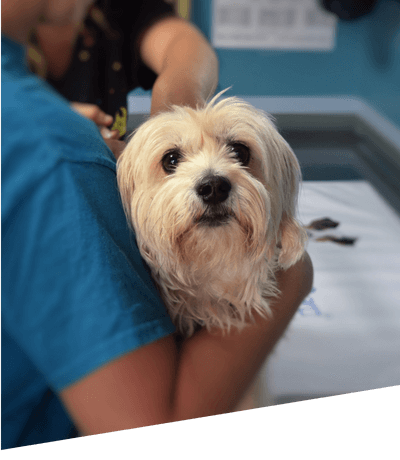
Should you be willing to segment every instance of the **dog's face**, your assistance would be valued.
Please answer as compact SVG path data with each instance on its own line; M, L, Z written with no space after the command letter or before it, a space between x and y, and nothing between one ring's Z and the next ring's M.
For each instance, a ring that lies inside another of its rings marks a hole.
M140 127L130 140L118 163L118 183L126 213L135 230L139 245L146 258L162 266L172 256L181 264L196 260L200 263L212 263L216 253L230 263L243 257L251 258L272 257L277 245L281 248L279 263L285 269L298 260L304 251L305 233L294 218L300 172L296 157L266 115L238 99L229 98L216 103L215 99L201 109L195 110L185 107L176 107L149 120Z

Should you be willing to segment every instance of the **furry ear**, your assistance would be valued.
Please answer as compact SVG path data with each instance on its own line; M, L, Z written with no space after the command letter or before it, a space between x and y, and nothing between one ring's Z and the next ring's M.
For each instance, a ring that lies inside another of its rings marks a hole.
M300 259L303 254L307 238L307 234L305 230L297 221L295 217L298 197L299 187L301 180L301 170L297 159L293 151L284 139L276 131L275 136L275 148L271 156L275 166L272 170L276 172L272 181L277 206L276 220L279 224L277 235L277 244L280 249L278 261L279 265L284 269L286 269L293 265Z
M127 217L129 225L132 225L132 211L131 206L134 189L133 171L132 158L133 152L131 151L133 146L128 145L120 156L117 162L117 179L118 187L120 194L124 211Z
M293 265L300 259L304 252L307 238L307 234L304 228L298 223L294 217L289 216L285 213L283 214L280 226L280 245L281 249L279 254L278 263L284 269L286 269Z

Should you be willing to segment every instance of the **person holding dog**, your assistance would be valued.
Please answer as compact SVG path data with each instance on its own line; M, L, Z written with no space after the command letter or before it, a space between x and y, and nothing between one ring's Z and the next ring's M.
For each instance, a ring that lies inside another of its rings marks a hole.
M229 412L235 409L264 361L283 333L299 305L311 289L313 276L312 265L307 253L294 267L276 274L281 295L271 304L275 317L267 320L257 316L255 323L241 331L228 334L201 329L178 347L174 337L175 330L128 229L116 184L116 162L94 123L71 110L69 102L27 68L26 51L32 29L42 23L62 30L80 25L91 6L91 0L2 0L2 445L3 449L69 438L74 436L101 433ZM159 96L154 98L153 112L162 111L168 103L196 105L198 98L206 98L215 84L208 86L205 68L199 74L194 66L192 73L181 70L172 84L169 75L160 84ZM155 54L154 70L168 68L168 54L180 40L181 32L165 36L159 31L142 37L141 54ZM153 50L161 36L165 46L158 53ZM186 83L179 79L186 75L189 79Z

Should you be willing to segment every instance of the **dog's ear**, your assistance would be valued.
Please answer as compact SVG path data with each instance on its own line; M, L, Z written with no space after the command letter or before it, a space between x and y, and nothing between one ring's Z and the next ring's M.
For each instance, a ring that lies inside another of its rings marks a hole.
M284 212L280 226L280 251L278 261L279 265L284 269L286 269L293 265L300 259L304 252L307 235L305 230L297 221L293 216L289 216Z
M131 161L132 157L132 147L128 142L128 145L120 156L117 162L117 179L118 187L120 194L124 210L129 223L132 224L132 198L134 190L133 166Z
M278 149L273 156L275 164L273 171L275 171L273 182L273 189L277 195L275 195L277 212L277 222L279 222L278 233L276 241L280 251L278 261L279 265L284 269L286 269L293 265L300 259L304 252L307 238L307 234L305 230L295 218L299 190L299 186L301 181L301 170L295 154L285 140L276 132L277 137L275 145Z

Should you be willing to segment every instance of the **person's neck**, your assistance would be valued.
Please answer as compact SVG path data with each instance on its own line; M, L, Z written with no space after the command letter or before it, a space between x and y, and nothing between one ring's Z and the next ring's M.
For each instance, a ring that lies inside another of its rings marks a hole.
M2 22L1 33L6 36L15 41L23 45L27 45L31 32L35 26L36 21L26 21L26 23L16 20L6 21L2 16Z

